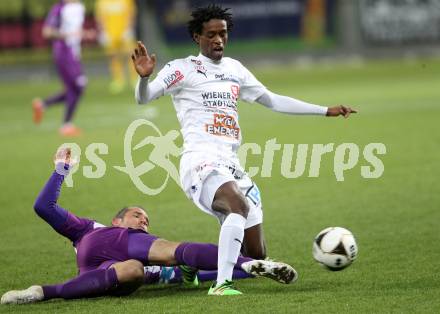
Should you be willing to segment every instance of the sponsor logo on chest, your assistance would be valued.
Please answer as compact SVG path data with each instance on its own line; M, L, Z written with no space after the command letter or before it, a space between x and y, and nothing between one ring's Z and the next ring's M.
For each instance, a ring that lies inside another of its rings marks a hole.
M240 135L240 129L236 120L233 116L225 114L213 114L213 123L209 125L209 123L205 125L205 131L209 134L218 136L222 136L232 138L239 141Z
M207 73L206 75L207 69L203 66L202 61L195 59L191 59L192 64L194 65L194 69L196 70L196 73L203 75L206 79L207 77Z
M236 83L240 83L239 82L238 78L234 75L232 74L227 74L221 73L219 74L215 74L215 78L216 80L227 81L231 81Z
M201 93L202 101L204 107L211 108L216 108L231 109L235 111L237 110L237 101L239 93L239 86L232 84L230 87L230 91L206 91Z

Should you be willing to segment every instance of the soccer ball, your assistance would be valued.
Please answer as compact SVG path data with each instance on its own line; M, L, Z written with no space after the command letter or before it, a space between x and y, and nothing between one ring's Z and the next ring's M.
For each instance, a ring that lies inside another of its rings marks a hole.
M312 251L314 259L330 271L338 271L343 269L350 265L357 257L358 249L354 236L349 230L339 227L330 227L321 231L315 238L313 242L313 249Z

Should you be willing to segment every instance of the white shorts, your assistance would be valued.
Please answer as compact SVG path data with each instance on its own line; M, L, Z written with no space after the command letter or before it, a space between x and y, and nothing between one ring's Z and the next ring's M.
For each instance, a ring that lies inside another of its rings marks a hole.
M198 153L187 153L182 156L180 164L180 175L182 188L187 196L203 211L216 217L221 225L227 216L219 212L212 210L211 206L216 192L220 186L227 182L234 181L236 182L248 202L249 207L249 211L245 227L245 229L262 223L263 219L262 204L259 190L255 183L251 180L238 163L238 160L234 161L228 160L214 159L209 156L202 156Z

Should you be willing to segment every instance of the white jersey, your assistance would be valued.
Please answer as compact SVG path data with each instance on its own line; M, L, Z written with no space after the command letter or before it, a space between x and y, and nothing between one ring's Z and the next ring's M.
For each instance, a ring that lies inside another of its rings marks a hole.
M66 35L65 40L66 44L72 48L75 54L79 57L81 49L82 29L85 16L85 8L83 4L79 2L74 2L72 3L67 3L62 7L61 12L61 17L60 32Z
M241 142L242 135L239 123L238 106L238 98L248 102L253 102L259 97L266 92L265 86L256 79L253 74L238 61L227 57L223 58L219 61L214 61L200 54L196 56L190 56L184 59L177 59L165 65L150 85L151 89L156 91L155 96L170 94L172 98L180 125L184 140L184 154L190 152L214 153L218 156L228 159L235 156Z

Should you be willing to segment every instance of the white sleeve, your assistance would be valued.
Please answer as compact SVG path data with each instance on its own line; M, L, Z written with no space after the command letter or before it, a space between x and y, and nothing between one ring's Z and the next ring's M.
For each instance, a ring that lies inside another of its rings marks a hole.
M243 74L240 85L239 98L247 102L252 103L268 90L266 88L262 83L258 81L252 73L245 67L239 62L239 71Z
M149 81L149 77L143 77L145 78L140 77L137 83L135 90L135 97L138 104L146 104L155 99L159 98L159 97L164 95L164 91L161 85L155 80L154 81L150 83Z
M150 83L148 77L140 78L135 89L135 97L139 105L140 104L145 104L164 95L171 94L175 94L179 92L183 84L185 78L184 71L184 63L180 60L176 60L169 63L162 68L159 72L154 80Z
M266 92L255 101L269 108L274 111L291 114L300 115L326 115L328 108L324 106L315 105L299 100L289 97L276 94L266 90Z

